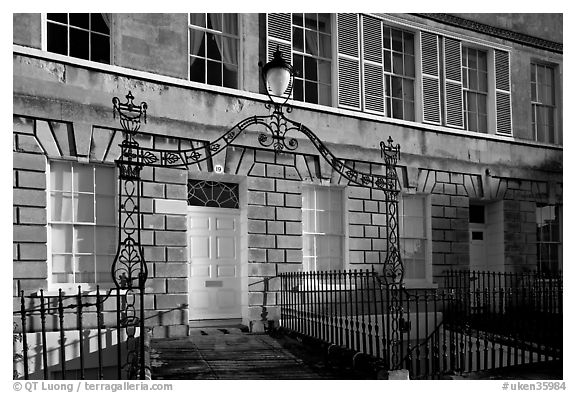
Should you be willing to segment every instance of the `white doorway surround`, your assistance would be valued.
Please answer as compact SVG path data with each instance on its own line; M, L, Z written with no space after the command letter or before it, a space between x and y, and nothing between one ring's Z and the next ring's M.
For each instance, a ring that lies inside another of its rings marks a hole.
M234 209L188 206L188 227L187 231L188 241L189 281L189 320L229 319L241 317L241 313L240 242L240 210Z

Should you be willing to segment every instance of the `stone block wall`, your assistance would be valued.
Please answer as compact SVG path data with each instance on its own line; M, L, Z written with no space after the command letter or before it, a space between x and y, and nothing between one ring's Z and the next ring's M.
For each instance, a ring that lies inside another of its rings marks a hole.
M13 150L13 282L13 290L15 295L20 290L29 291L47 288L47 234L46 227L47 223L46 164L46 159L35 137L35 123L33 119L19 118L14 117Z
M360 269L369 269L374 265L384 263L386 256L386 235L387 227L385 198L383 191L364 187L350 186L348 190L348 203L349 257L351 268Z
M263 331L265 320L279 319L279 299L280 281L277 274L302 270L302 178L296 168L297 156L290 154L274 155L271 151L256 150L253 154L254 161L247 173L247 208L248 286L247 315L253 331Z

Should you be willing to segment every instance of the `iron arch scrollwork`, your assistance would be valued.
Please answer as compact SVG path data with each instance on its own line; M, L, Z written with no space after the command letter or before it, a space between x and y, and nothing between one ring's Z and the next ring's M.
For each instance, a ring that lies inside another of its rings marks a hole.
M397 162L400 158L400 148L398 144L394 144L391 138L380 144L381 155L384 161L385 174L377 174L362 172L347 164L345 160L336 157L309 127L285 117L284 110L289 113L290 109L285 103L279 104L273 101L266 106L271 109L271 114L263 116L252 116L240 121L217 139L203 146L174 150L145 147L141 147L135 138L142 121L146 122L147 104L143 102L139 106L133 103L134 98L130 92L126 97L128 101L122 104L118 98L113 99L114 115L118 114L124 133L124 139L121 144L121 157L116 161L120 173L119 201L119 243L112 270L113 279L117 287L132 291L138 288L142 297L144 292L144 284L148 275L144 254L140 244L140 172L144 166L185 168L209 159L233 144L242 133L249 129L259 128L257 140L262 147L272 149L275 153L296 151L299 146L299 139L305 138L309 140L331 167L351 184L383 191L385 196L387 239L386 259L383 264L382 275L385 283L391 290L391 296L388 312L392 314L391 339L391 364L397 365L399 348L401 344L401 330L403 310L399 296L403 286L404 269L401 259L399 240L398 209L400 185L396 169ZM135 326L138 318L132 318L128 325ZM141 307L140 319L143 320L143 307ZM127 305L127 314L132 306Z

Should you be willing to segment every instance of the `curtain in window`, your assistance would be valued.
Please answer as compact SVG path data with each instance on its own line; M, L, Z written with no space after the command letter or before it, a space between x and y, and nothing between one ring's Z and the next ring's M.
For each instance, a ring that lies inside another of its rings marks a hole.
M235 70L233 64L237 64L238 52L238 48L236 39L216 35L215 38L216 42L224 63L224 67L229 70ZM211 21L213 29L223 32L234 32L236 28L236 14L228 14L224 13L224 14L207 14ZM222 18L219 17L222 15Z
M201 31L193 29L190 29L190 55L199 55L203 57L205 54L199 54L198 52L202 43L205 34ZM190 13L190 24L198 26L204 26L204 14L200 13ZM190 65L191 67L196 58L192 56L190 58Z
M101 13L102 18L104 21L107 27L110 28L111 26L111 14L105 13Z

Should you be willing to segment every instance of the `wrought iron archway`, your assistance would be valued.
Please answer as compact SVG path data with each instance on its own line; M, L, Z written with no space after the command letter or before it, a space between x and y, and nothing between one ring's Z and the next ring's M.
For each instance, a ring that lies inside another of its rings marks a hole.
M118 189L119 205L119 224L117 252L112 267L113 280L117 288L125 290L128 298L125 309L128 340L134 342L135 326L144 329L144 310L141 306L137 316L136 298L138 294L142 305L148 272L144 254L140 241L140 194L141 170L145 167L186 168L209 159L221 152L234 142L242 132L253 126L263 127L264 131L258 134L258 142L264 148L272 149L275 153L284 152L295 152L299 146L298 136L305 136L335 171L354 185L380 190L384 192L386 224L386 258L383 264L382 276L391 296L388 310L391 315L391 355L390 363L393 368L399 365L399 347L401 343L402 308L398 293L403 287L404 268L400 257L398 210L400 187L396 166L400 156L400 146L393 143L392 137L380 142L381 156L384 160L385 174L381 175L358 171L333 154L319 138L305 125L287 118L283 109L290 113L291 109L285 102L278 104L271 99L271 104L264 104L271 111L270 115L249 117L239 122L218 138L205 146L176 150L141 147L135 137L146 118L148 106L145 102L134 104L134 96L129 91L123 104L117 96L112 99L114 116L118 115L125 136L121 144L121 154L116 164L119 169L119 185ZM131 353L136 353L136 347L129 345L129 362ZM143 339L139 344L143 352ZM143 373L143 362L139 369Z

